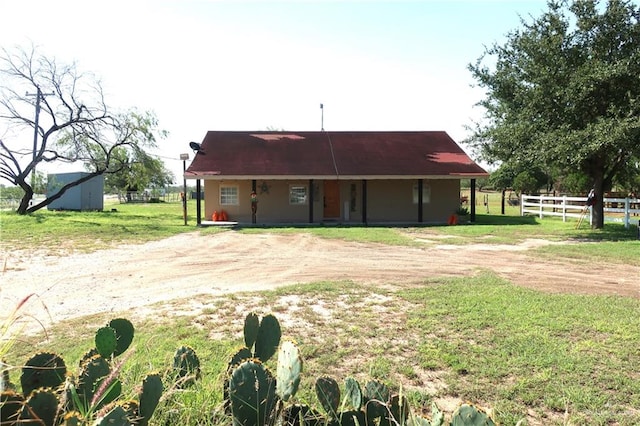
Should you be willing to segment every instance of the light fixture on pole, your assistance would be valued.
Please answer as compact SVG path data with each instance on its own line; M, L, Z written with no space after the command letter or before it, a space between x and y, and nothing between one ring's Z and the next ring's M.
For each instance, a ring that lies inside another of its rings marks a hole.
M182 199L183 209L184 225L187 226L187 192L186 175L185 177L186 171L186 162L189 158L189 153L184 153L180 154L180 158L183 162L183 188Z

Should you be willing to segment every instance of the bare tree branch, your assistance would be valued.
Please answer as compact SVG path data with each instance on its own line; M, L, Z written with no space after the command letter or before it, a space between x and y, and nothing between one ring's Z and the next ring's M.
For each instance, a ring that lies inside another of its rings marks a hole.
M157 138L164 134L157 130L157 119L150 113L140 113L134 110L118 113L107 106L100 81L93 74L80 72L75 64L58 64L55 59L42 56L32 45L31 49L11 51L3 48L0 52L0 120L17 134L22 136L13 141L6 139L0 142L0 177L24 189L25 195L17 211L22 214L42 208L61 196L69 189L93 177L107 173L116 173L129 165L123 163L112 154L122 148L131 153L128 157L132 162L144 154L144 149L154 146ZM29 207L29 201L33 194L33 189L27 180L38 164L44 162L81 163L88 173L85 177L65 185L59 191L36 205Z

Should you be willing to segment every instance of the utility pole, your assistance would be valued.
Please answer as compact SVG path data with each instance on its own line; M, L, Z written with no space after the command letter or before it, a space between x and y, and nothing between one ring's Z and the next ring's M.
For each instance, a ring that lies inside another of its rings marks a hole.
M183 188L182 199L183 209L184 225L187 226L187 190L186 175L185 177L186 171L186 162L189 158L189 153L183 153L185 154L180 154L180 158L183 162Z
M35 185L36 175L36 158L39 123L40 106L40 102L45 96L49 96L54 94L53 92L49 93L43 93L38 85L37 87L37 93L35 94L26 93L26 96L36 96L34 131L33 154L33 165L31 179L31 183L32 189Z

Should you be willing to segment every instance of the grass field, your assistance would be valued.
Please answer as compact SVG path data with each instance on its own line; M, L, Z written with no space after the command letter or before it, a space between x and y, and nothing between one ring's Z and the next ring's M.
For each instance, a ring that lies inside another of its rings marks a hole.
M135 348L121 373L126 396L131 396L145 373L170 367L175 349L184 344L195 347L202 361L203 379L187 390L168 392L151 424L219 425L230 423L222 412L222 385L228 357L241 344L242 320L250 310L262 315L272 311L283 323L283 335L298 341L306 364L296 402L319 406L312 387L316 377L329 374L341 383L350 375L363 382L374 377L396 387L402 386L414 409L430 411L431 401L469 400L490 408L501 425L513 425L523 418L528 425L640 425L640 329L640 299L607 296L553 295L517 287L488 272L474 277L448 279L433 277L421 286L403 289L403 283L392 283L402 290L365 287L353 282L323 282L288 287L273 291L218 297L207 296L198 301L204 307L190 314L172 315L165 312L183 311L191 300L177 300L157 308L166 314L153 316L131 312L104 314L59 323L48 331L49 339L38 336L19 336L5 360L12 366L20 366L33 351L53 351L61 354L72 371L83 353L93 345L93 331L117 315L129 317L136 327ZM405 245L414 243L405 235L412 229L341 227L254 229L235 231L193 228L195 219L190 215L191 226L184 227L180 204L114 205L118 212L90 213L41 212L26 217L0 212L3 250L26 248L91 251L121 243L137 243L186 232L310 232L322 237ZM487 213L479 208L476 226L428 227L450 244L488 243L513 244L529 238L573 240L578 243L536 249L539 257L603 260L640 265L640 246L634 229L626 230L620 225L606 225L604 230L576 229L573 222L517 216L511 209L502 217L498 204ZM10 374L17 381L17 369Z

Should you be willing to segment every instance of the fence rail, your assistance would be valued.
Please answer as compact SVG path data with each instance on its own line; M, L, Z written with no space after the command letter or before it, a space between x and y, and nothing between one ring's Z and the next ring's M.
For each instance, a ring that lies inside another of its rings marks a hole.
M583 216L588 216L590 224L592 223L592 207L586 207L587 197L554 196L538 195L521 195L520 203L521 209L521 215L532 214L537 215L541 218L548 216L562 217L565 223L569 217L579 219ZM634 198L609 198L605 197L603 200L604 204L604 221L610 222L624 223L625 228L629 227L631 217L640 215L640 199Z

